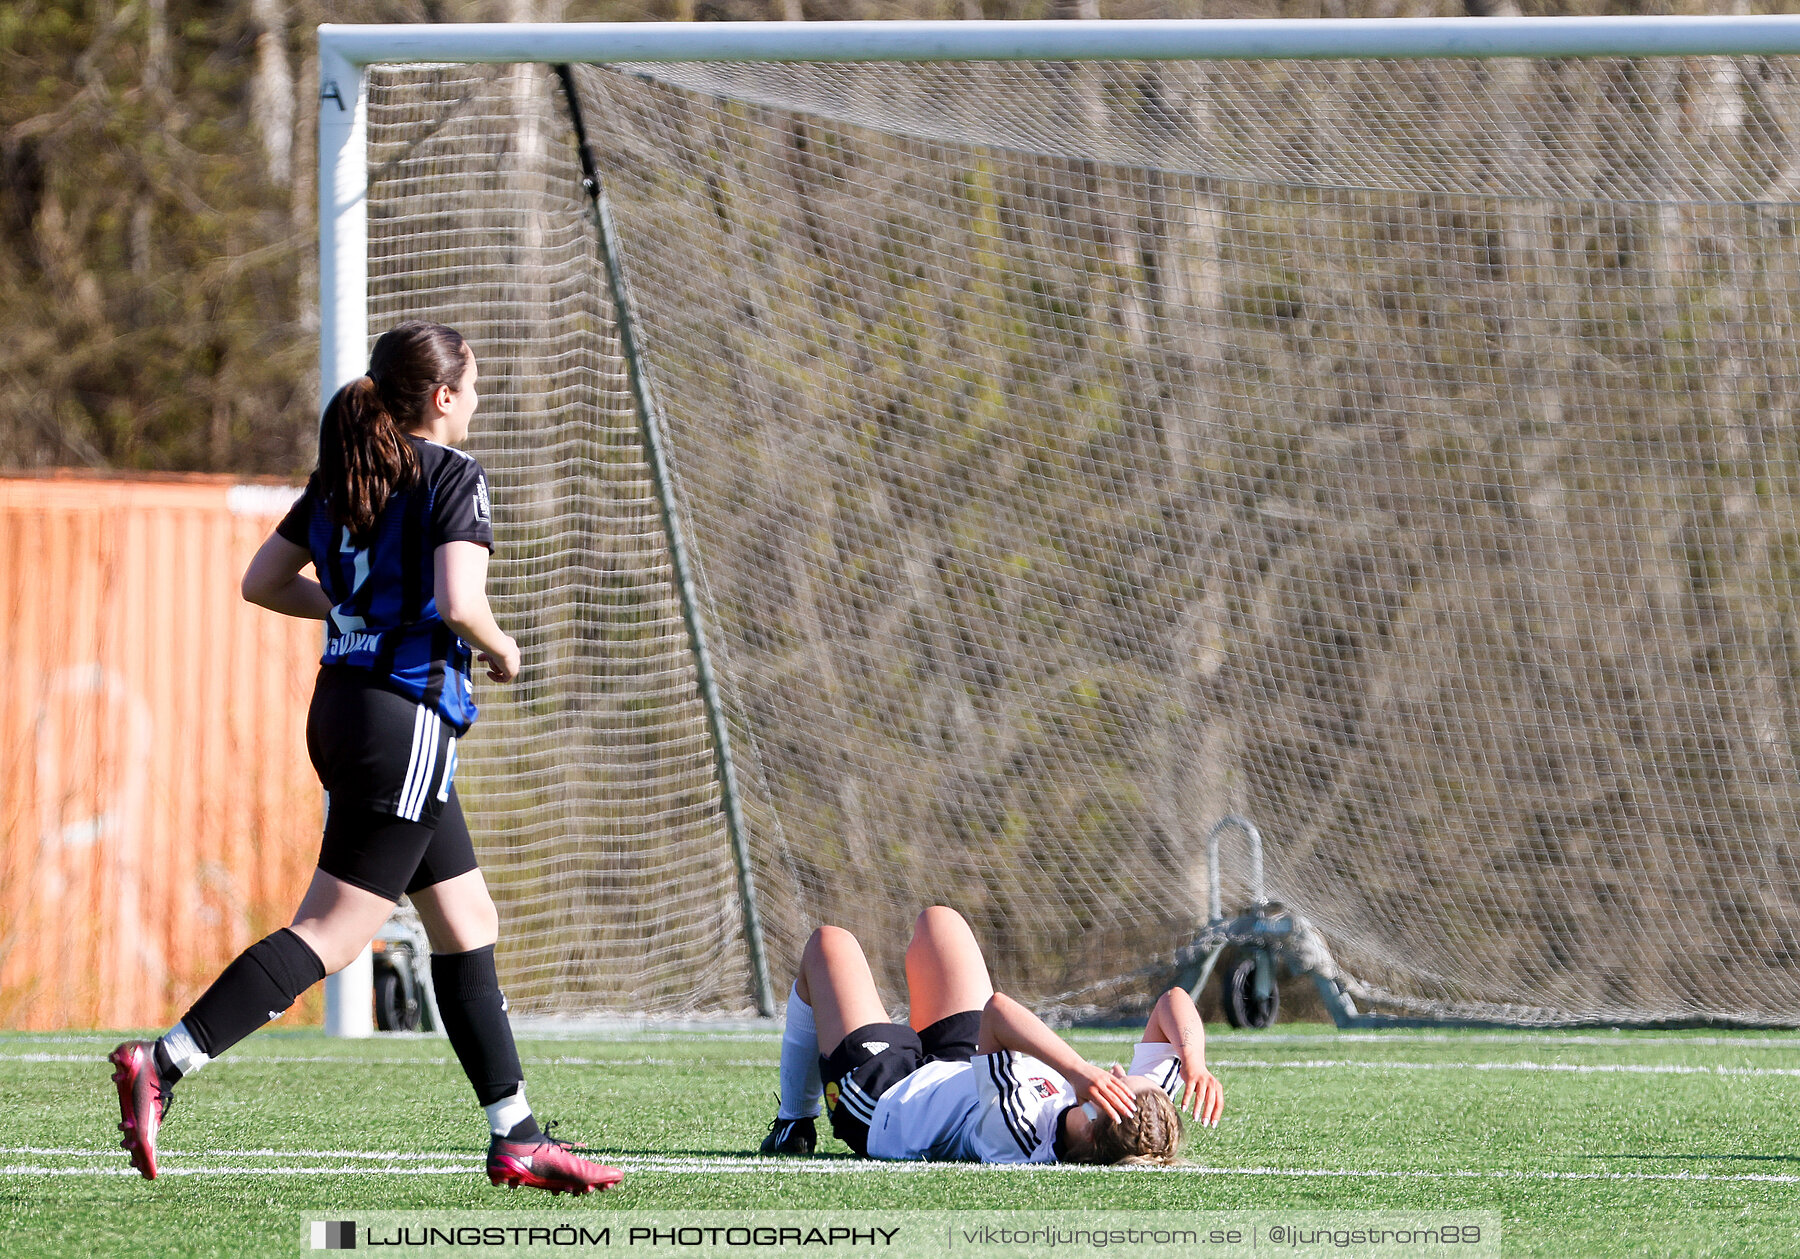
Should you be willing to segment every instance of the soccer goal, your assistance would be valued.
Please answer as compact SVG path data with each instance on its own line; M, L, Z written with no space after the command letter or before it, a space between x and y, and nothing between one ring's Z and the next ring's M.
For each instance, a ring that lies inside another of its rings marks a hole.
M1261 831L1257 884L1308 922L1361 994L1400 1014L1537 1022L1800 1021L1800 18L321 27L322 386L362 371L370 333L409 316L457 325L481 356L484 398L471 445L495 481L497 611L526 652L521 682L487 690L458 775L506 924L503 964L514 1008L529 1012L727 1012L769 1008L813 922L843 922L869 941L890 992L913 912L941 900L975 921L1003 986L1034 1002L1103 1010L1141 998L1222 905L1251 899L1233 839L1209 878L1205 838L1229 814Z

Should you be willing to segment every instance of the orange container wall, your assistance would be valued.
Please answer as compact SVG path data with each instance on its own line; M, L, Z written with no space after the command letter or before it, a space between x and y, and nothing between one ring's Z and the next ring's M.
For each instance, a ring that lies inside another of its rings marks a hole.
M290 918L316 861L323 800L305 751L304 724L323 628L246 605L237 592L243 568L297 493L296 488L209 477L130 479L62 476L0 479L0 1028L166 1027L237 952Z

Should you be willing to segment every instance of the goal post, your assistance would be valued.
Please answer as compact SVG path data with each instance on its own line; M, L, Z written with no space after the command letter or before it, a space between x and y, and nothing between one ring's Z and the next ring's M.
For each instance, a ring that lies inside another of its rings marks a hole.
M891 997L910 914L943 899L974 918L1002 986L1069 1011L1126 1006L1251 879L1204 857L1213 824L1240 815L1260 829L1255 882L1312 923L1365 994L1406 1014L1542 1023L1799 1022L1800 908L1800 367L1785 338L1800 310L1799 16L1238 21L547 24L319 27L322 395L364 370L371 331L406 316L457 323L484 360L475 449L494 475L501 535L495 602L526 647L527 675L512 693L489 692L460 777L506 928L501 961L515 1009L541 1014L769 1012L808 928L821 918L861 929ZM584 191L581 116L596 166Z

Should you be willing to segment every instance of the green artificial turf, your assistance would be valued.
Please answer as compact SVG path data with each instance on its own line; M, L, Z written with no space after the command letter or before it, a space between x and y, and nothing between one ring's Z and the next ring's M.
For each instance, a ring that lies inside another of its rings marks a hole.
M1345 1033L1300 1024L1260 1033L1213 1032L1209 1054L1226 1093L1221 1127L1189 1134L1185 1170L886 1167L855 1162L831 1139L816 1160L760 1160L754 1152L772 1114L778 1041L773 1031L523 1034L520 1045L536 1110L628 1172L618 1189L582 1200L491 1188L478 1170L487 1136L446 1042L425 1036L337 1042L311 1031L263 1032L183 1086L163 1134L165 1176L153 1183L121 1174L105 1036L0 1035L0 1238L5 1255L288 1256L301 1250L305 1219L350 1219L360 1212L460 1209L541 1211L595 1218L621 1212L743 1208L928 1210L1397 1211L1497 1213L1506 1255L1800 1255L1800 1036L1790 1033ZM1094 1061L1128 1060L1129 1033L1079 1033L1070 1038Z

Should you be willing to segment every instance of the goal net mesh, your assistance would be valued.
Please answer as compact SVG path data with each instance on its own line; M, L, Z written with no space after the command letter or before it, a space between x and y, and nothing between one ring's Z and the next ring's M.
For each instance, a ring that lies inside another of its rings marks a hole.
M1781 59L1598 61L638 66L574 70L582 110L613 211L730 727L777 994L815 922L855 928L894 1003L910 919L934 901L971 917L1001 986L1039 1004L1127 1005L1206 919L1205 833L1231 811L1262 828L1270 893L1314 924L1341 964L1404 1010L1533 1021L1799 1018L1799 495L1800 79ZM423 316L460 326L481 357L483 398L471 444L495 482L497 613L526 651L519 685L484 689L459 780L505 919L503 962L515 1006L536 1012L745 1010L751 993L735 879L702 708L564 101L548 66L376 68L370 88L371 326ZM1248 902L1242 849L1225 848L1226 908Z

